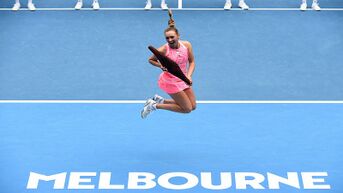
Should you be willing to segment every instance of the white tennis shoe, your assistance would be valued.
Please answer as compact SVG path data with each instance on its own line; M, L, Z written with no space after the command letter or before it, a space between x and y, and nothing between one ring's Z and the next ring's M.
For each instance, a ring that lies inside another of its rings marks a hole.
M239 1L239 2L238 6L243 10L248 10L249 8L249 6L243 1Z
M307 8L307 4L306 3L302 3L300 7L301 12L302 11L305 11Z
M78 0L77 4L75 5L75 9L78 10L80 10L81 9L83 5L83 1L82 0Z
M312 8L312 9L316 11L320 11L321 9L318 3L314 2L313 1Z
M13 11L18 11L19 10L21 6L20 3L15 3L12 8Z
M163 1L161 4L161 9L163 10L167 10L168 8L167 4Z
M228 1L227 1L224 6L224 10L230 10L232 7L232 3Z
M164 98L163 97L156 94L155 94L153 98L151 99L154 100L156 103L161 104L164 102Z
M36 8L33 3L28 3L28 9L31 11L35 11L36 9Z
M148 99L142 111L141 112L141 116L144 120L152 111L157 110L154 107L154 105L157 103L152 99Z
M98 0L94 0L92 6L94 11L95 10L99 10L100 8L100 6Z
M148 0L146 3L146 5L144 9L146 10L150 10L152 7L152 5L151 0Z

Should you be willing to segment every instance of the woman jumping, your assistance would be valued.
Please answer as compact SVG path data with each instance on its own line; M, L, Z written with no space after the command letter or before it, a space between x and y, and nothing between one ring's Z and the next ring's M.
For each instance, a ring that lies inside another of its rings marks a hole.
M192 87L188 85L183 81L175 76L169 73L166 68L165 69L153 54L149 59L149 63L159 68L164 71L159 77L158 84L161 89L171 96L172 99L166 99L156 94L154 97L147 100L143 109L141 112L141 117L146 118L151 112L156 110L161 109L182 113L189 113L196 108L196 102L194 93ZM159 48L157 49L166 56L178 64L182 71L190 81L192 81L192 77L195 67L194 57L191 43L187 41L181 41L179 33L175 26L175 23L172 16L170 11L170 18L168 22L168 28L164 32L167 43ZM186 68L188 63L188 69Z

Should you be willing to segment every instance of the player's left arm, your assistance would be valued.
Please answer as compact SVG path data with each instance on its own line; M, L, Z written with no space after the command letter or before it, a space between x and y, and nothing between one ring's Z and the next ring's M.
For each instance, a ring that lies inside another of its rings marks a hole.
M189 66L187 74L187 76L192 82L192 78L191 78L195 69L195 64L193 52L192 46L190 42L186 41L184 43L185 45L188 49L188 56Z

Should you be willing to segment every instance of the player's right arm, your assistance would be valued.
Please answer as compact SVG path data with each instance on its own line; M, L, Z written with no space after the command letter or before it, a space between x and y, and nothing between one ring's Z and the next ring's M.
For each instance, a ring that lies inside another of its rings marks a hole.
M166 71L166 68L164 68L155 56L156 55L152 55L151 57L150 55L148 62L149 60L149 63L157 67L163 69L161 70ZM164 54L166 53L166 46L161 46L161 47L157 49L159 51Z

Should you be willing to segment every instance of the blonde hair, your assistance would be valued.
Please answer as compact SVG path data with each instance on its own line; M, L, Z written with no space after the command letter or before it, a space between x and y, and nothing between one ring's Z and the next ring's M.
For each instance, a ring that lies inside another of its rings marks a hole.
M168 9L169 20L168 21L168 26L165 30L164 32L167 33L165 32L171 31L175 31L178 36L179 34L178 30L175 26L175 20L173 19L173 15L171 9Z

